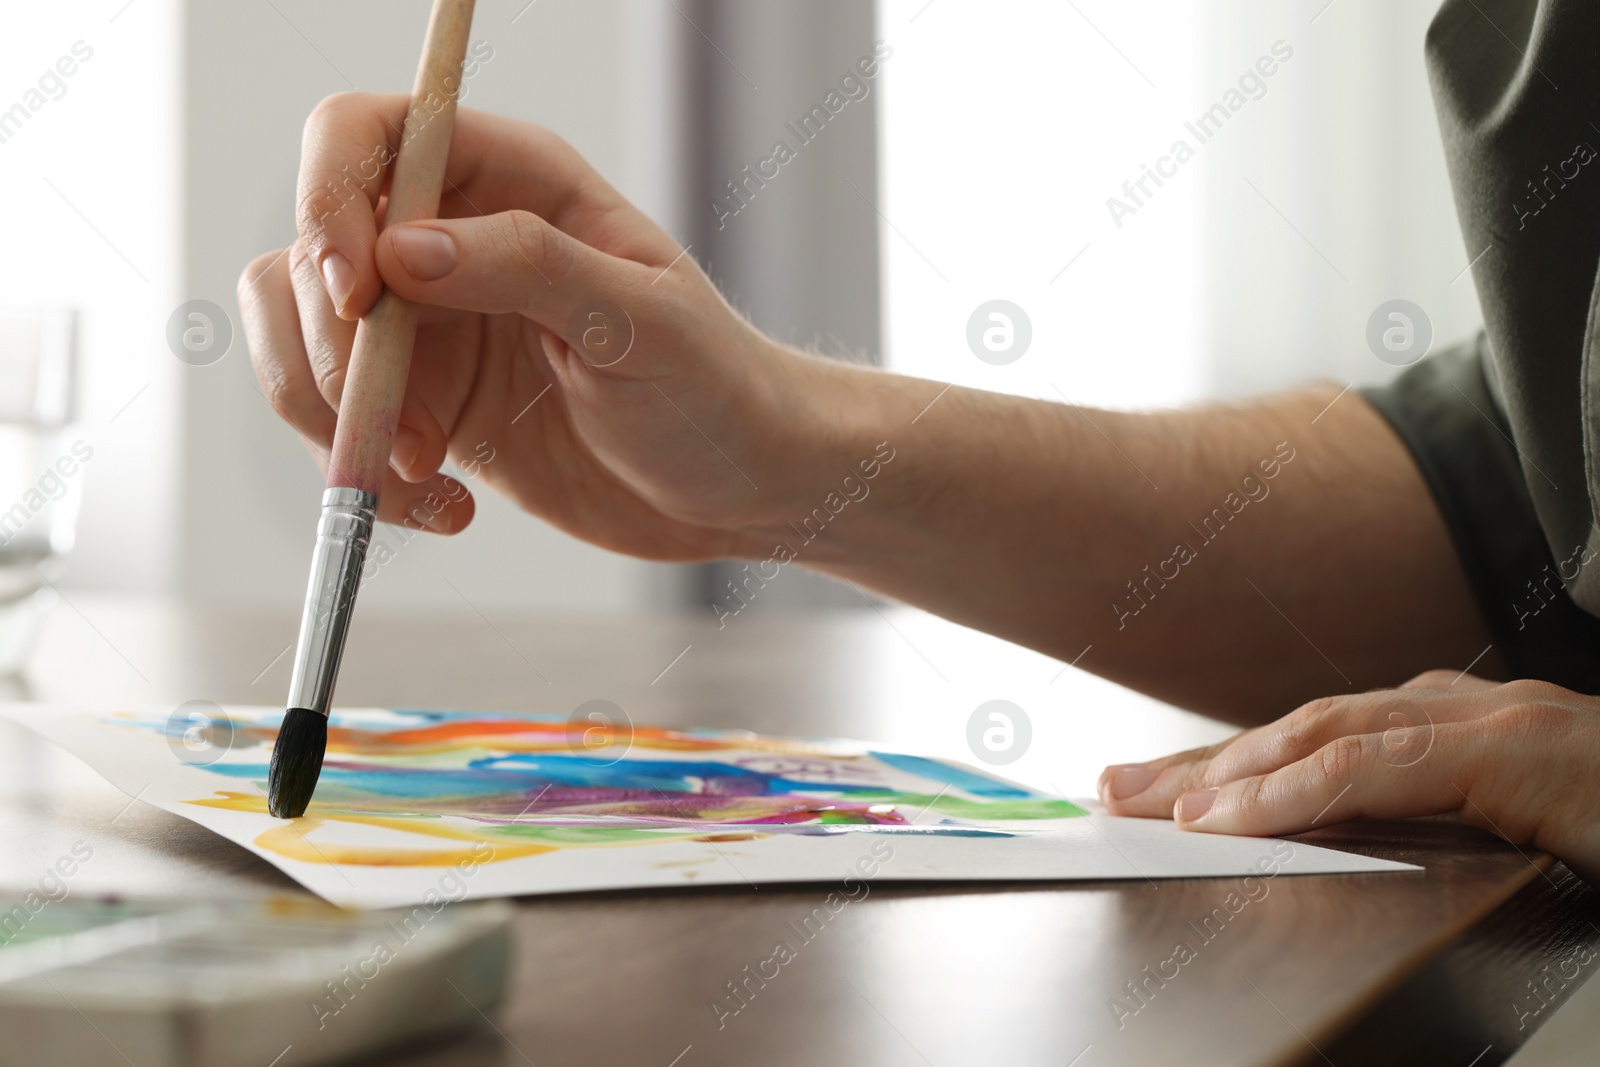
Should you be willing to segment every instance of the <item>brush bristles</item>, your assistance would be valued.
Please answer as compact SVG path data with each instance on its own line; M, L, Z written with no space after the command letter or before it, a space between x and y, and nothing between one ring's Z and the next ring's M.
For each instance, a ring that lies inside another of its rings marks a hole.
M327 718L306 708L290 708L286 713L273 750L269 766L268 807L271 814L281 818L297 818L304 814L319 778L327 740Z

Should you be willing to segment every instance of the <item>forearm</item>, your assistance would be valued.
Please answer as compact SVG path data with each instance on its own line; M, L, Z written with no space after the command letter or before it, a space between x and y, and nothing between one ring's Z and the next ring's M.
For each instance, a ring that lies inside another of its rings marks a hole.
M819 395L840 398L811 454L819 469L853 474L867 493L832 515L822 482L816 500L796 500L794 515L762 532L793 545L798 562L1039 650L1173 702L1236 721L1260 722L1315 696L1395 684L1429 667L1466 665L1490 642L1451 543L1408 452L1361 398L1321 387L1245 405L1139 415L1102 412L963 389L858 369L829 367ZM869 482L861 469L885 443L894 453ZM1476 670L1495 672L1492 652Z

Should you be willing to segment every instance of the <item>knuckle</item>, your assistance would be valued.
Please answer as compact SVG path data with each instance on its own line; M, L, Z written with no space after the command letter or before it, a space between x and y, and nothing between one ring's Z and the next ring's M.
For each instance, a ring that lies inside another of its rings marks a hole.
M288 289L295 295L298 307L314 307L316 298L311 295L316 294L323 288L315 252L311 242L303 238L296 241L290 248L286 257L286 267L290 282ZM304 303L310 296L312 303Z
M367 184L354 175L344 174L337 183L331 177L316 181L307 177L296 197L296 225L301 241L320 251L331 243L336 228L348 229L359 217L349 210L354 204L371 216Z
M1529 701L1512 704L1491 715L1489 725L1493 731L1505 738L1527 741L1550 741L1564 736L1570 731L1574 721L1574 713L1569 709L1553 703Z
M495 228L496 240L510 247L510 268L519 276L526 275L529 282L545 283L571 275L573 267L573 252L556 229L539 215L523 210L506 211L504 223Z
M1225 740L1212 745L1189 750L1172 757L1174 763L1208 763L1219 757L1244 736L1248 731L1236 734Z
M1279 741L1285 755L1293 759L1302 758L1320 747L1319 740L1325 733L1329 725L1340 713L1343 707L1343 697L1325 697L1313 700L1296 709L1287 716L1280 734Z
M1499 686L1499 693L1518 703L1538 703L1557 704L1571 695L1569 691L1552 683L1536 679L1518 679Z
M504 239L533 265L542 269L547 263L550 252L551 241L547 224L534 213L524 210L513 210L506 213L506 221L502 231Z
M1404 683L1401 688L1449 689L1458 677L1458 673L1440 669L1435 669L1422 672Z
M1163 769L1157 780L1163 789L1172 789L1178 794L1189 791L1223 785L1232 778L1215 760L1205 758L1193 762Z
M258 357L252 361L262 392L273 411L287 421L297 408L295 393L283 368L273 361Z
M355 91L341 91L326 96L315 105L307 118L303 131L307 137L316 136L321 130L338 124L342 117L349 115L360 107L365 94Z
M1267 798L1265 794L1268 783L1268 776L1256 776L1243 781L1234 799L1234 807L1241 814L1246 816L1259 811L1266 806Z
M264 253L250 261L241 272L236 284L236 296L242 307L260 299L260 283L271 268L284 254L279 251Z
M299 233L320 246L325 240L330 223L347 205L364 195L368 182L354 180L349 172L356 162L353 158L339 175L317 174L315 169L301 172L301 186L297 192L296 215ZM347 91L326 96L314 107L306 121L302 137L304 154L307 159L315 159L317 154L313 146L325 143L337 143L337 138L330 137L330 132L353 123L360 117L370 115L372 98L367 94Z
M329 188L309 184L298 193L296 208L297 231L303 240L318 244L324 243L331 219L341 210L343 203Z
M1364 762L1370 745L1366 736L1357 734L1338 738L1321 747L1316 754L1315 770L1326 780L1332 782L1343 782L1352 777Z
M537 123L528 123L523 130L524 135L538 153L543 156L554 158L564 165L575 159L582 159L581 155L573 145L557 131L545 125Z
M531 122L526 128L525 133L534 150L540 155L554 161L563 171L585 177L592 171L587 158L567 139L550 127ZM564 197L556 202L561 208L572 202L570 197ZM559 211L552 211L552 217L559 217ZM570 192L575 195L578 190L574 189Z
M344 378L344 368L331 366L326 360L312 359L310 363L313 379L317 393L327 404L337 409L341 401Z

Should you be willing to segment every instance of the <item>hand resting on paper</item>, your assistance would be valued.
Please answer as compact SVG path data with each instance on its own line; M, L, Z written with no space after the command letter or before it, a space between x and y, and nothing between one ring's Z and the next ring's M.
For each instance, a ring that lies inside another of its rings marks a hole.
M1600 883L1600 791L1594 768L1600 747L1600 700L1539 681L1494 682L1455 671L1428 672L1397 688L1317 700L1268 725L1249 730L1225 742L1144 763L1107 767L1099 782L1100 795L1113 815L1172 817L1185 829L1213 833L1282 836L1360 817L1392 819L1450 813L1512 841L1550 851L1590 881Z

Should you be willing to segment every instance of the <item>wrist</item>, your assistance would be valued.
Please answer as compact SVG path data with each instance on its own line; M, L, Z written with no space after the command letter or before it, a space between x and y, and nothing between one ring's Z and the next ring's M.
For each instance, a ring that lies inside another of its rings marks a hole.
M905 540L916 524L905 517L919 495L908 488L915 480L904 449L918 411L945 386L817 357L769 341L774 348L766 409L757 417L756 430L768 443L767 477L760 488L761 502L734 531L735 555L743 559L793 561L840 572L870 569L869 560Z

